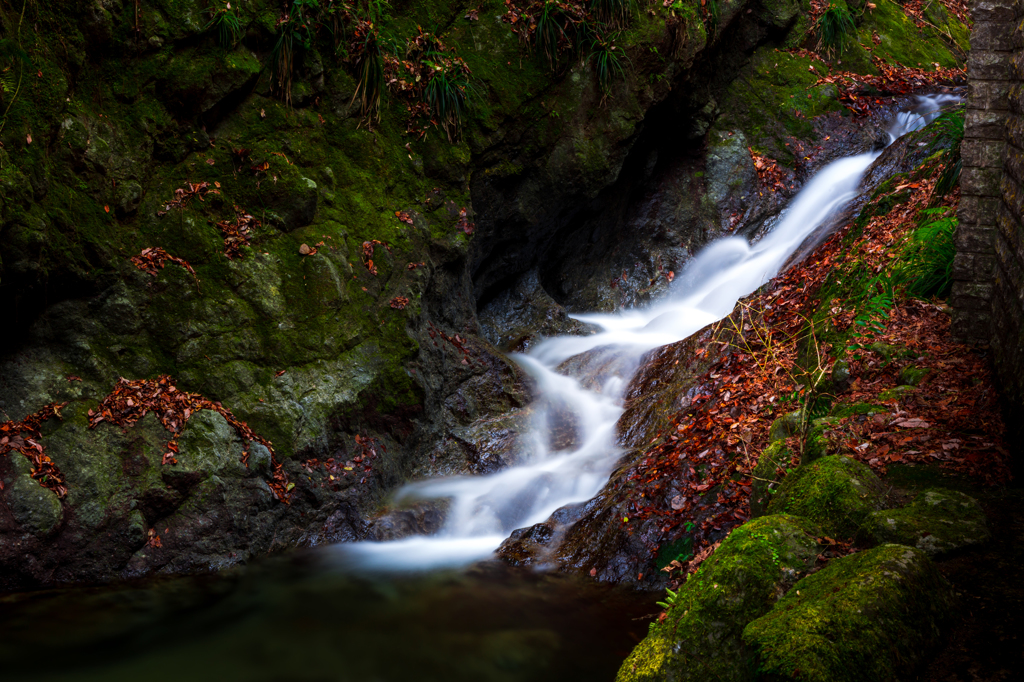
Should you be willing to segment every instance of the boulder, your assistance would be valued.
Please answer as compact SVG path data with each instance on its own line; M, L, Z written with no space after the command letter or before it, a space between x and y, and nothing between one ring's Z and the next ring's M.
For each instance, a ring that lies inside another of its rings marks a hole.
M767 509L770 514L787 513L803 516L822 526L826 533L847 538L857 535L869 514L882 508L885 500L883 485L868 467L848 457L842 456L827 456L809 464L802 465L791 472L782 482Z
M620 668L616 682L706 680L723 681L753 680L753 650L740 638L747 623L767 612L782 594L813 566L820 549L815 536L821 532L807 520L785 515L776 515L754 520L733 531L669 601L666 617L652 624L648 635L633 651Z
M921 493L911 504L899 509L882 510L868 514L862 528L863 533L878 543L895 543L915 547L934 557L944 556L961 549L988 541L991 535L987 526L985 515L977 501L963 493L941 489L928 489Z
M800 580L768 613L745 626L742 642L757 651L757 669L766 679L811 682L863 682L901 679L937 644L941 626L951 613L955 603L952 589L925 552L901 545L888 544L831 561L825 568Z

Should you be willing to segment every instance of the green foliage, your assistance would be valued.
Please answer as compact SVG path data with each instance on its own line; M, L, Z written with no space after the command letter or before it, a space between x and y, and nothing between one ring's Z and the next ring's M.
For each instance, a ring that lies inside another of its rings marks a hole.
M894 289L886 287L884 291L868 299L860 304L858 308L860 312L854 320L855 330L852 334L852 341L848 349L853 350L865 349L865 344L860 340L866 337L884 332L889 314L894 304ZM880 277L875 277L872 281L885 287L887 283Z
M379 114L381 98L385 88L383 52L378 35L372 31L366 33L362 47L362 52L357 63L358 76L356 89L353 96L353 101L359 100L363 117L367 119L373 118L379 120Z
M670 589L666 589L666 593L667 595L665 601L661 602L656 602L657 605L665 609L669 609L674 605L676 600L679 594Z
M815 23L815 31L818 37L819 48L824 48L827 54L837 53L841 55L846 42L856 34L856 28L852 14L846 6L831 5L821 15Z
M450 141L456 136L461 125L463 114L468 104L468 93L470 86L467 76L459 70L446 71L439 68L428 82L424 91L423 96L433 115L445 131Z
M210 20L204 28L204 31L215 31L221 46L227 49L233 47L240 39L242 35L242 29L240 20L235 10L231 8L231 3L227 2L224 7L214 11Z
M952 270L955 253L955 230L958 223L956 215L946 215L950 209L942 207L923 211L926 216L942 216L919 227L913 234L903 256L905 263L901 269L900 275L909 295L924 298L938 297L947 298L952 288Z
M625 77L623 62L627 58L622 48L615 46L613 42L596 38L591 42L590 53L590 59L594 64L599 84L603 92L607 93L613 80L616 76Z
M943 169L940 174L935 189L935 195L939 197L947 195L958 183L962 168L961 147L964 135L966 104L960 104L945 112L931 124L938 132L932 143L931 147L944 146L940 159Z
M534 46L543 53L553 68L557 63L561 42L565 37L565 32L560 21L561 12L557 3L552 0L545 3L537 18L536 29L534 33Z

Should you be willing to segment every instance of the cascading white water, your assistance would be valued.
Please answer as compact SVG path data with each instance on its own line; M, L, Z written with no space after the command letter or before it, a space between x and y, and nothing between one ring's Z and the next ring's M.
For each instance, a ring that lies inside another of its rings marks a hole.
M622 394L627 382L614 376L601 386L588 388L575 379L558 373L555 368L570 357L602 347L613 347L622 365L634 371L643 352L677 341L730 314L738 300L774 277L787 259L820 225L855 196L864 173L880 152L871 152L836 160L819 171L789 204L771 232L753 244L740 237L724 237L707 246L688 263L663 300L644 308L612 314L577 315L576 319L596 325L603 331L590 336L566 336L547 339L526 355L512 356L535 380L538 397L528 456L522 463L487 476L445 478L409 485L399 492L398 498L450 498L447 523L439 534L381 543L366 542L338 547L348 559L367 569L424 569L465 564L489 556L512 530L545 521L558 507L591 499L603 486L621 452L615 441L616 424L622 412ZM893 141L937 118L943 107L960 99L952 95L919 96L916 108L897 114L889 132ZM572 413L577 439L572 449L557 451L552 448L550 423L556 411Z

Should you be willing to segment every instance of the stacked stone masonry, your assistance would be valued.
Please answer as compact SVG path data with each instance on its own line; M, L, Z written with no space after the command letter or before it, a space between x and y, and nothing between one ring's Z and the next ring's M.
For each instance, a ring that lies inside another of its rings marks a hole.
M963 167L952 299L954 332L965 342L989 346L1006 410L1009 441L1014 451L1016 475L1024 475L1024 458L1021 454L1024 443L1024 0L975 0L972 6L973 27L968 65L969 93L964 141L962 149Z
M954 283L951 302L954 312L954 330L961 339L970 343L986 345L991 342L994 284L996 269L995 243L997 217L1001 200L1001 182L1006 151L1006 126L1009 110L1009 93L1013 80L1013 36L1021 0L973 0L971 11L974 22L967 68L969 89L965 134L962 150L963 168L961 179L962 196L957 237L957 252L953 272Z

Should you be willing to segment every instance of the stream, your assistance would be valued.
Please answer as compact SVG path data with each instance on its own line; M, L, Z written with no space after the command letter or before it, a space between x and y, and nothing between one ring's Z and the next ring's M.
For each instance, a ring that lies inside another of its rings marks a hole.
M589 336L563 336L546 339L528 353L511 356L534 378L537 398L525 461L491 475L447 478L411 484L397 493L397 500L444 498L451 500L446 524L437 535L377 543L369 542L335 546L344 561L357 568L380 570L423 569L464 564L488 557L513 530L541 523L562 506L586 501L598 494L622 452L616 443L617 423L623 411L622 395L645 352L683 339L730 314L738 301L774 277L794 252L857 195L862 178L881 150L834 160L813 176L782 212L766 235L754 243L736 235L713 241L689 261L664 298L647 307L610 314L572 315L602 330ZM918 96L914 107L898 113L889 126L890 143L934 120L946 106L960 99L953 95ZM608 376L571 377L563 373L565 362L575 356L602 350L606 368L609 355L615 355L615 372ZM574 434L572 446L560 449L554 441L567 422Z
M362 682L413 680L531 681L612 678L622 661L646 633L658 596L631 592L557 573L515 570L489 558L511 531L545 521L557 508L591 499L602 488L621 453L616 437L624 390L647 350L680 340L731 313L737 301L775 276L798 247L856 196L863 176L880 151L839 159L817 172L776 220L770 231L754 244L735 236L714 241L690 261L662 300L640 310L574 316L600 330L592 335L549 338L515 360L534 380L537 399L524 459L516 465L488 476L446 478L410 484L396 494L396 500L448 498L447 520L439 534L379 543L340 544L263 560L215 575L157 579L135 584L40 591L0 597L0 656L4 680L328 680ZM930 122L954 96L919 96L915 109L897 115L889 132L893 140ZM567 376L567 361L588 352L615 358L616 371L594 377ZM570 430L569 444L559 435Z

